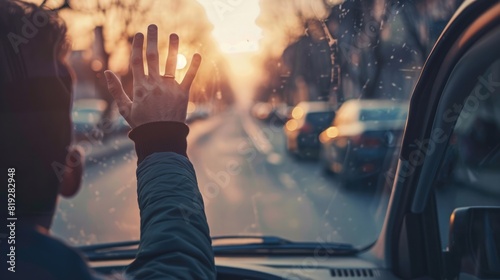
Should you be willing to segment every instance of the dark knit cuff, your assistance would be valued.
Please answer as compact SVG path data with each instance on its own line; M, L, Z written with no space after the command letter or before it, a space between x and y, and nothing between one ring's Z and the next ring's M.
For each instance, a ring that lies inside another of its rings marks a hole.
M189 132L189 128L186 124L179 122L154 122L141 125L133 129L129 133L129 138L134 141L139 164L148 156L157 152L174 152L187 157L186 151L187 147L187 143L186 138Z

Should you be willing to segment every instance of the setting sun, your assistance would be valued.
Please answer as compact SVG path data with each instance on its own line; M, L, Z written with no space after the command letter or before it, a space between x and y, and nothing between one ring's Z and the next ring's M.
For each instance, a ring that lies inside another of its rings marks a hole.
M259 1L255 0L247 1L240 0L226 1L198 0L199 3L204 7L210 22L214 25L214 29L212 33L216 40L219 44L223 52L229 53L254 52L258 50L258 43L261 37L261 29L255 23L260 12Z
M185 68L187 64L187 61L186 56L185 56L182 54L178 54L177 57L177 62L176 69L180 70Z

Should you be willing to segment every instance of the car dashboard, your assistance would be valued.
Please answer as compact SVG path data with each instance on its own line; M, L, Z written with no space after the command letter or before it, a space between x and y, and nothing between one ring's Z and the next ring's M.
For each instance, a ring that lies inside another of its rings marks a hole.
M217 279L229 279L233 280L246 279L256 280L291 279L371 279L383 279L387 280L400 279L394 276L390 270L379 267L373 263L356 256L307 256L285 257L262 257L216 257ZM109 275L123 272L131 260L91 261L90 264L93 269L102 274Z

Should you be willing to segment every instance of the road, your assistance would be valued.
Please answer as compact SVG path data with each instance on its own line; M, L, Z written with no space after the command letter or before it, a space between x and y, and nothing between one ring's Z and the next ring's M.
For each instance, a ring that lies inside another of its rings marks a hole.
M204 198L206 212L212 236L241 234L274 235L293 240L350 243L358 246L370 244L377 238L384 218L388 197L388 192L373 192L373 186L352 190L341 187L335 178L324 174L316 161L297 161L284 152L284 138L280 127L270 126L256 121L240 109L233 109L208 119L191 124L188 139L188 155L196 170L200 190ZM130 141L125 136L113 140L107 146L111 152L89 157L80 193L74 198L60 200L52 230L54 234L76 245L139 239L139 213L137 203L135 170L137 158ZM443 218L443 225L448 221Z

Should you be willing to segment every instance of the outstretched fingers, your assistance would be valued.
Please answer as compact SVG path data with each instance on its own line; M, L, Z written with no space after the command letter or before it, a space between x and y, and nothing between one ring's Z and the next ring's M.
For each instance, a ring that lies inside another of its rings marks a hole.
M159 73L159 65L158 42L158 29L156 25L153 24L148 26L147 33L146 55L148 66L148 73L149 77L158 78L160 74Z
M179 43L179 38L177 34L171 34L169 40L169 46L168 55L165 68L165 75L175 76L175 73L177 65L177 59Z
M144 35L141 33L137 33L134 37L132 45L132 50L130 60L130 65L132 72L134 80L139 81L144 80L145 76L144 70L143 53L143 49Z
M180 83L181 89L185 92L189 92L190 88L200 66L201 62L201 55L199 54L194 54L189 68L181 84Z

